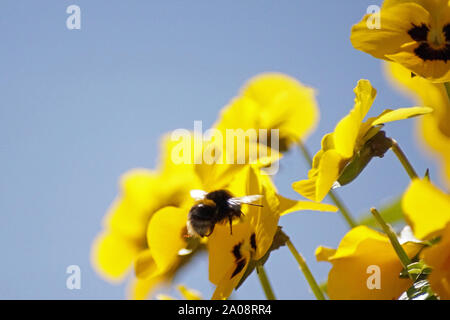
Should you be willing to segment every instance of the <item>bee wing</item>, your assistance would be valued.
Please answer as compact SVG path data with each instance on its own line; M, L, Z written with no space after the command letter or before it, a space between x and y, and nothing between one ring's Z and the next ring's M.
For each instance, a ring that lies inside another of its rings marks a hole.
M207 194L207 192L202 190L192 190L190 191L190 195L195 201L203 200Z
M229 203L233 205L248 204L255 202L261 198L262 198L262 195L248 195L250 196L239 197L235 197L228 200Z
M185 256L191 254L193 250L191 249L184 248L180 250L179 249L178 254L180 256Z

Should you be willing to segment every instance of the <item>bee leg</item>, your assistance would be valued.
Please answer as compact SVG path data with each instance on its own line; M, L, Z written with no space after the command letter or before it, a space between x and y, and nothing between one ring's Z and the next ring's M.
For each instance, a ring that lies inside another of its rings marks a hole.
M214 224L210 230L210 232L206 235L204 236L208 237L213 233L214 229Z
M230 215L229 219L230 229L230 235L232 235L232 218Z

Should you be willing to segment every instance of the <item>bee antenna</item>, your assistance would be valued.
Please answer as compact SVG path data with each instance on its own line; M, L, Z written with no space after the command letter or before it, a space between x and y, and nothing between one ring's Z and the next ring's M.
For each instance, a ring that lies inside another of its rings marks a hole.
M232 218L230 215L229 219L230 227L230 235L232 235Z

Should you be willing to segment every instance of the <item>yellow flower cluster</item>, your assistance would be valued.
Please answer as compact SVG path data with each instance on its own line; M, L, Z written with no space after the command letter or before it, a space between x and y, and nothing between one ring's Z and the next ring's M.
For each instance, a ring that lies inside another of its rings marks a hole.
M182 265L189 262L191 255L205 248L209 251L209 280L217 286L213 298L227 298L243 276L250 262L259 260L268 252L278 228L278 219L289 212L304 210L336 211L335 206L305 201L290 200L278 194L269 176L263 173L259 165L248 164L204 163L194 164L195 150L192 154L192 162L175 164L171 157L177 144L167 136L163 139L160 166L155 170L136 169L125 174L121 183L121 193L106 216L103 231L95 241L92 253L93 264L100 273L112 280L122 280L134 263L136 277L131 284L130 297L139 299L144 298L160 284L170 281ZM307 135L317 123L318 111L312 90L290 77L280 74L263 74L251 80L222 112L214 127L219 130L238 128L278 129L282 140L287 148ZM227 225L218 224L211 235L198 240L189 238L186 228L189 210L195 203L189 191L199 189L209 192L224 189L236 196L262 195L260 206L242 207L243 218L233 223L232 235ZM203 148L209 148L214 142L204 141ZM187 250L190 254L179 254Z
M431 287L427 297L434 294L431 298L450 299L450 197L430 182L428 177L421 179L413 172L412 181L402 198L401 206L407 226L398 238L399 249L387 235L363 226L355 227L344 236L336 250L320 246L316 251L316 256L319 261L327 261L332 264L327 283L328 294L331 299L396 299L412 296L410 289L418 280L428 279ZM444 171L444 178L449 182L450 150L449 138L450 114L450 91L447 83L450 79L450 3L446 0L386 0L377 16L380 20L380 28L367 28L367 21L374 17L368 14L352 28L351 40L355 48L387 61L385 69L391 81L414 98L417 103L433 109L419 119L417 133L420 139L438 155ZM315 193L305 187L321 172L317 170L311 173L307 182L301 181L295 185L298 191L316 196L318 200L324 191L316 186ZM380 282L375 290L368 283L372 266L376 266ZM406 267L397 251L403 251L411 263ZM424 264L427 268L416 269L418 261ZM409 277L404 274L405 269L409 273ZM350 130L346 129L344 133L349 134ZM331 186L328 182L323 188Z
M316 260L332 263L327 282L327 296L332 299L450 299L450 195L431 182L429 174L421 179L395 140L386 136L383 126L388 123L419 116L417 135L438 158L442 169L443 182L450 184L450 57L450 2L446 0L386 0L375 18L380 20L378 27L368 28L368 21L375 17L370 13L352 28L350 38L354 47L385 61L385 69L392 82L412 96L419 106L385 110L377 116L366 118L377 94L369 80L359 80L354 90L354 105L348 114L337 123L333 131L323 137L320 150L315 154L306 178L293 183L292 188L308 200L291 200L279 194L271 178L265 171L270 164L280 160L282 154L297 145L305 148L303 142L316 127L319 116L314 90L284 74L268 73L252 78L221 112L212 129L224 136L231 130L258 130L256 136L245 136L245 158L238 162L235 148L230 149L226 141L214 136L209 140L201 137L201 149L188 145L187 161L177 162L172 158L182 152L170 133L162 139L159 165L155 170L135 169L128 172L121 178L120 193L105 216L103 228L92 246L92 262L100 274L112 281L121 281L135 267L128 296L139 300L150 296L158 286L169 284L183 265L190 263L192 256L203 250L209 253L209 281L216 286L211 299L227 299L255 268L259 270L261 282L268 298L274 297L262 268L271 251L285 245L292 251L317 299L324 297L304 260L279 226L280 217L288 213L302 210L335 211L339 208L347 220L351 219L332 189L352 183L375 156L381 158L391 148L412 179L401 198L401 213L405 227L399 236L383 219L383 213L371 209L384 232L351 222L351 229L342 239L336 249L319 246L316 250ZM198 292L179 286L180 293L187 299L202 299ZM254 147L258 150L268 146L271 152L251 160L250 150ZM261 135L275 129L278 135L275 144ZM202 161L205 150L214 156L215 162ZM329 194L337 206L321 203ZM196 140L195 133L189 132L189 141ZM193 194L204 189L202 199ZM209 232L192 232L199 228ZM160 294L160 299L172 299Z

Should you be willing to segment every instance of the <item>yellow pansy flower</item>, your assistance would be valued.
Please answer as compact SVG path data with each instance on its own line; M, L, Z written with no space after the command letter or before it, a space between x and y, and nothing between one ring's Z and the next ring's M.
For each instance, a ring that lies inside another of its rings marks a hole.
M155 186L158 179L158 173L144 169L136 169L128 172L121 177L121 195L114 202L107 214L104 220L104 225L105 229L96 239L93 250L93 262L99 272L104 276L111 280L120 280L124 277L130 266L135 256L145 245L145 226L150 218L147 212L151 212L157 205L156 199L152 196L155 191Z
M389 300L396 299L412 285L412 280L399 277L403 267L387 236L365 226L359 226L350 230L342 239L337 249L318 247L316 251L316 257L318 261L327 261L333 264L329 273L327 286L328 294L331 299L344 300ZM423 246L414 242L406 242L401 245L409 257L414 257Z
M231 184L230 188L236 192L247 194L259 194L263 195L260 203L263 207L249 206L243 209L245 219L234 227L231 235L228 227L223 225L218 226L211 236L208 242L209 258L209 280L216 285L216 289L211 299L226 299L241 280L250 261L262 259L271 246L278 228L278 221L281 216L291 212L302 210L333 211L337 210L335 206L304 201L296 201L285 198L278 194L274 185L268 176L260 174L258 170L250 167L246 172L241 173L247 175L248 184Z
M429 278L430 284L435 293L439 295L441 299L450 299L450 196L437 188L427 180L415 179L410 185L403 198L402 203L403 210L413 230L416 237L420 239L431 239L435 237L441 237L438 243L424 249L422 257L426 264L432 268L432 272Z
M310 200L319 202L323 200L335 182L339 179L346 168L353 160L366 159L364 163L359 170L361 170L373 156L382 156L389 146L383 145L384 137L379 135L379 130L384 123L405 119L415 116L431 112L432 108L420 107L402 108L394 110L384 110L379 116L370 118L363 122L376 96L376 90L373 88L368 80L359 80L357 85L354 90L356 96L354 107L349 114L340 121L336 126L334 132L325 135L322 140L322 148L315 156L312 164L312 168L308 173L308 179L295 182L293 185L294 190ZM381 139L381 146L377 139L379 136ZM357 175L361 171L357 171Z
M434 82L445 82L450 80L450 8L448 0L385 0L380 12L376 15L368 14L357 24L353 26L350 39L355 48L368 53L377 58L399 63L416 74ZM375 19L379 19L379 25L369 23Z
M450 80L450 8L448 0L388 0L384 2L378 17L368 13L358 24L353 26L351 34L351 41L355 48L368 53L377 58L393 61L402 65L416 74L434 82L445 82ZM367 23L374 19L379 18L379 25L369 28Z
M103 223L103 230L94 240L91 252L91 261L97 272L111 282L121 282L130 270L135 259L148 249L146 237L148 224L156 211L163 207L171 205L176 206L181 206L196 178L193 167L185 166L183 170L173 172L167 169L167 164L160 164L160 168L156 170L140 169L133 169L123 175L120 180L120 193L105 216ZM128 288L128 296L138 299L145 298L152 289L162 282L169 281L173 275L167 274L153 279L149 278L141 281L133 279ZM173 145L169 144L167 139L163 139L163 160L169 161L170 157L166 154L171 152ZM156 268L153 261L147 261L147 270L151 270Z
M315 94L313 89L303 85L295 79L286 75L279 73L265 73L256 76L246 83L238 96L231 101L229 105L224 108L214 126L214 127L223 132L229 129L241 129L245 131L249 129L253 129L257 130L262 129L268 130L268 135L266 143L270 145L271 138L270 133L271 129L279 129L279 147L281 151L286 151L292 144L301 140L305 140L316 126L319 118L319 112L315 98Z
M440 83L432 83L420 77L412 77L409 70L396 63L385 63L385 69L391 81L398 87L410 96L412 95L416 101L420 104L433 108L433 112L418 119L418 132L421 139L439 156L446 180L450 187L450 103L446 89L444 85Z

